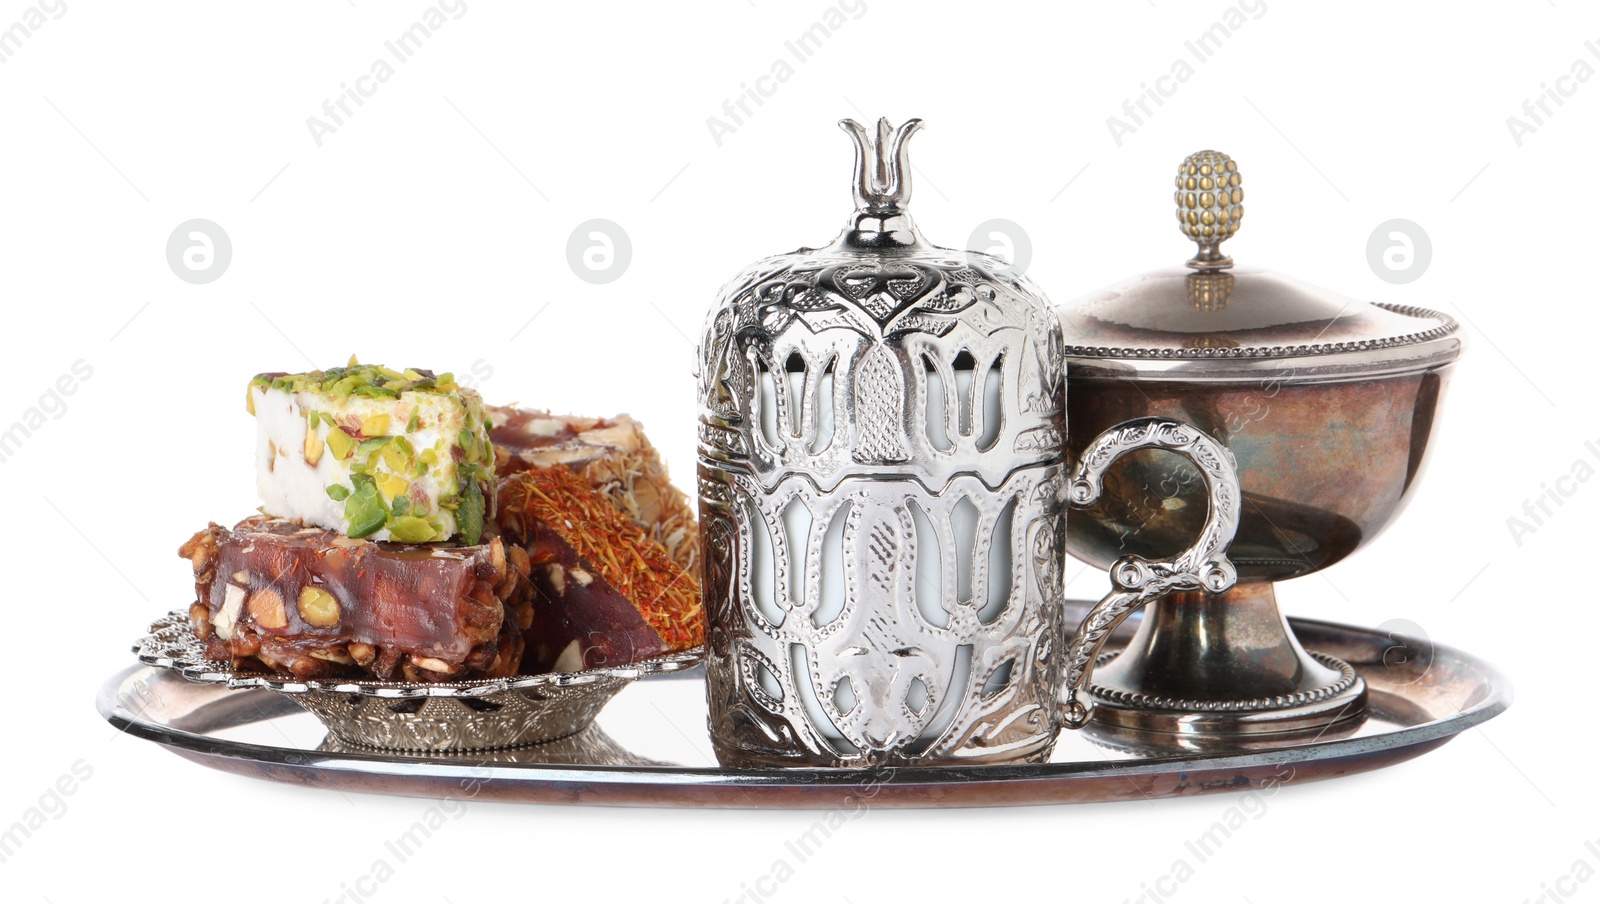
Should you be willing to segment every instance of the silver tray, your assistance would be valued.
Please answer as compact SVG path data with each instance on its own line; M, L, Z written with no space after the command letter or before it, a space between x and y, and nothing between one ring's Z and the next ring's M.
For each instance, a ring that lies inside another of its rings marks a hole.
M225 684L197 683L159 666L135 665L110 678L97 697L98 710L117 730L161 744L186 759L227 772L270 780L342 790L442 798L472 787L475 800L634 806L819 808L996 806L1162 798L1317 780L1382 768L1423 754L1505 710L1513 696L1509 682L1483 660L1445 646L1364 628L1304 619L1289 620L1304 645L1352 663L1369 686L1369 717L1341 733L1257 740L1211 749L1186 749L1183 742L1156 742L1152 736L1112 735L1090 730L1063 733L1050 760L1041 764L955 768L734 770L719 768L711 758L701 683L667 676L642 680L624 689L592 726L570 737L534 746L482 753L404 754L371 752L331 737L289 697L262 689L229 689ZM1080 619L1089 602L1069 602L1068 621Z

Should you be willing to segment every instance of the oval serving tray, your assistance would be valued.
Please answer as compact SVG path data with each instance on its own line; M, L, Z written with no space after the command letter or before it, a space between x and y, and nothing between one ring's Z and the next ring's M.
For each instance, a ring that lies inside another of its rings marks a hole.
M177 672L151 665L132 666L109 679L96 700L101 714L118 730L161 744L186 759L234 774L331 789L441 798L471 787L477 800L643 806L820 808L997 806L1159 798L1305 782L1382 768L1425 753L1505 710L1511 699L1511 685L1493 667L1463 652L1370 629L1311 620L1289 619L1304 645L1350 662L1369 683L1369 715L1358 727L1339 736L1290 737L1197 751L1093 732L1064 732L1050 761L1033 765L869 770L801 769L730 770L714 766L704 734L705 710L698 682L649 680L629 686L592 727L552 743L482 754L394 754L363 750L317 732L287 695L187 681ZM1068 621L1080 618L1090 603L1068 602Z

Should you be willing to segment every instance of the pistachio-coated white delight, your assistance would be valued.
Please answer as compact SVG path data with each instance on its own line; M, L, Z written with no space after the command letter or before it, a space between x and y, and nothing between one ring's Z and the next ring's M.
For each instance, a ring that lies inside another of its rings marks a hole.
M455 541L465 545L478 544L494 494L494 456L482 401L475 391L458 386L451 376L413 368L399 371L377 365L358 365L353 358L348 367L298 374L266 373L251 379L247 404L257 421L257 483L264 513L360 538L410 543Z

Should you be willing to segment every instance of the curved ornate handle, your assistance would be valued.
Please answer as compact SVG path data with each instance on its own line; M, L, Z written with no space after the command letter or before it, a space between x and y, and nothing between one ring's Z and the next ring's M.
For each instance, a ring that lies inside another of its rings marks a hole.
M1086 687L1104 641L1128 615L1173 590L1201 590L1218 593L1231 589L1238 576L1226 553L1238 527L1240 496L1235 461L1227 448L1195 428L1172 419L1153 417L1131 420L1105 431L1087 447L1066 490L1070 505L1082 508L1100 498L1104 473L1116 459L1129 452L1152 447L1182 454L1198 466L1207 484L1209 507L1206 525L1192 547L1171 558L1150 561L1133 554L1118 560L1109 571L1115 588L1088 612L1066 649L1065 682L1060 703L1062 719L1068 728L1083 728L1093 714Z

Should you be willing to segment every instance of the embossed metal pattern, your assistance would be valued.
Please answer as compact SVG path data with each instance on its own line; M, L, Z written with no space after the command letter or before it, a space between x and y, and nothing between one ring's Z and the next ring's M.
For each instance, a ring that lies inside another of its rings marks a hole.
M911 482L852 482L826 495L799 476L764 494L747 475L730 475L737 504L711 514L710 551L724 565L707 573L709 614L708 691L718 740L759 754L751 762L825 758L838 762L1008 761L1046 754L1054 736L1055 654L1064 630L1059 613L1062 481L1059 467L1021 470L993 493L972 474L953 479L938 496ZM824 596L824 546L835 523L842 562L840 603L829 612ZM728 554L770 544L776 619L757 605L758 556ZM952 511L963 504L975 510L969 566L940 551L961 548ZM790 553L783 542L784 512L794 505L804 506L812 525Z
M223 685L234 689L261 688L286 695L316 716L341 742L392 751L460 751L512 747L564 737L585 728L615 694L636 678L691 668L701 660L700 650L614 667L497 679L429 684L342 679L300 680L272 673L235 671L228 663L205 659L203 643L194 634L185 611L178 610L156 621L132 649L143 663L175 671L190 681Z
M1063 359L1060 323L1038 290L996 258L919 246L919 253L881 259L838 245L765 260L730 282L708 320L698 359L702 456L727 466L747 469L769 488L791 473L806 473L824 490L851 476L873 475L884 465L903 466L905 474L935 489L955 474L974 470L993 486L1016 467L1051 461L1061 446ZM992 374L1000 380L1000 424L983 424L975 398ZM956 362L971 358L969 391L958 391ZM930 396L944 401L933 414L944 430L928 431ZM824 416L831 418L832 433L822 434ZM800 393L785 391L789 382L799 382ZM767 400L762 391L764 381L774 389Z
M1064 364L1060 323L1044 295L998 258L929 246L904 210L911 186L904 142L918 127L915 119L897 129L842 124L856 141L855 215L833 245L762 260L729 282L708 317L699 353L701 519L707 551L703 584L709 621L708 694L713 739L724 762L843 766L867 763L1008 762L1046 756L1056 734L1054 650L1062 640L1060 579Z
M1101 495L1105 473L1120 456L1143 449L1161 449L1184 454L1203 474L1209 506L1206 521L1195 543L1175 556L1153 560L1136 555L1124 556L1112 565L1111 576L1116 587L1087 614L1064 651L1063 720L1068 727L1081 728L1092 718L1093 704L1087 691L1091 670L1107 638L1128 615L1161 596L1176 590L1198 590L1220 594L1233 586L1238 575L1226 552L1239 524L1240 496L1236 467L1232 454L1216 440L1194 428L1166 418L1142 418L1110 428L1090 443L1080 458L1067 493L1076 508L1093 504Z

